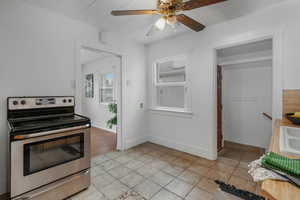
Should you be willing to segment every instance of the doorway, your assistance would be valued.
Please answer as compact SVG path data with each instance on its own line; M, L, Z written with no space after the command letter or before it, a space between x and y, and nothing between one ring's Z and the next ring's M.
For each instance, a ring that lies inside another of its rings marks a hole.
M262 150L268 147L272 133L272 121L273 89L273 39L266 39L260 41L229 47L217 50L217 137L218 141L217 146L219 152L224 150L228 145L247 149L247 147L255 149Z
M91 155L94 157L113 151L117 149L117 145L120 141L121 136L120 120L119 116L121 116L120 112L121 94L121 67L122 61L121 57L115 54L108 52L86 47L81 47L80 52L81 84L81 113L91 119L92 128L91 129Z

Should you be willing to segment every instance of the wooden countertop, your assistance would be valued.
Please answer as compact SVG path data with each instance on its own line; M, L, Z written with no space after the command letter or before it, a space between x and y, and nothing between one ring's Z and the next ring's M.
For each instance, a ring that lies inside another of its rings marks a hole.
M269 199L274 200L299 200L300 198L300 189L293 185L287 182L272 180L266 180L262 182L261 193L263 196ZM276 120L274 128L274 132L272 138L269 150L270 151L274 152L287 157L296 159L300 159L300 156L293 156L283 153L280 152L279 141L280 130L280 126L287 126L296 127L300 128L300 126L297 126L292 124L287 120Z

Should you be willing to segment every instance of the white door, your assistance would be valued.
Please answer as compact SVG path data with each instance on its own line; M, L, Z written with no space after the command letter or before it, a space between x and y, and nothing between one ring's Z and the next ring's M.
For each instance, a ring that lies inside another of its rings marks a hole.
M261 67L253 66L255 67L248 66L250 67L234 67L228 68L224 67L223 76L223 107L224 139L230 141L238 143L251 145L266 148L269 144L272 131L272 121L262 115L263 111L271 115L272 113L272 67Z

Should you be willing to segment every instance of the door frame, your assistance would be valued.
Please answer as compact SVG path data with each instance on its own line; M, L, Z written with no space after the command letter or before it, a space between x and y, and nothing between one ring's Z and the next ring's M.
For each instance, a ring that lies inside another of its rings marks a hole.
M283 99L283 51L282 53L283 45L283 30L272 32L267 32L255 34L248 36L243 37L243 39L238 39L234 41L231 40L226 42L214 44L213 53L214 64L211 72L212 76L212 80L213 96L214 101L212 105L214 110L212 128L214 132L212 139L212 155L215 160L218 156L217 143L217 98L217 67L218 63L217 50L222 49L255 42L263 41L268 39L272 39L273 46L272 77L273 78L272 83L273 90L272 93L272 118L273 116L272 124L274 124L277 119L282 119L283 113L282 105Z
M75 52L76 56L75 67L75 84L74 82L75 92L76 104L75 109L76 113L82 114L83 88L83 83L82 76L83 72L81 63L80 58L80 50L83 48L98 52L104 52L109 53L116 56L120 58L119 75L118 81L119 83L117 87L119 99L118 101L117 108L118 112L117 113L118 122L117 127L117 150L121 150L121 151L125 150L125 123L123 123L125 114L125 106L124 102L126 91L125 83L126 77L125 71L126 73L125 66L125 54L114 49L108 46L98 42L76 41L76 45Z
M223 143L224 145L223 138L224 138L223 133L223 105L222 101L223 87L223 74L222 69L223 69L221 65L217 65L217 151L220 152L223 148Z

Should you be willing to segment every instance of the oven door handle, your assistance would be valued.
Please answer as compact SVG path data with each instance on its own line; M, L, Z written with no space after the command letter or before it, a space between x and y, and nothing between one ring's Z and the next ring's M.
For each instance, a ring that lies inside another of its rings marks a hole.
M67 128L55 130L42 132L38 133L29 134L25 134L17 135L13 136L13 139L14 141L27 139L32 138L54 134L64 132L76 130L81 129L90 128L90 124L86 124L86 125L79 126Z

